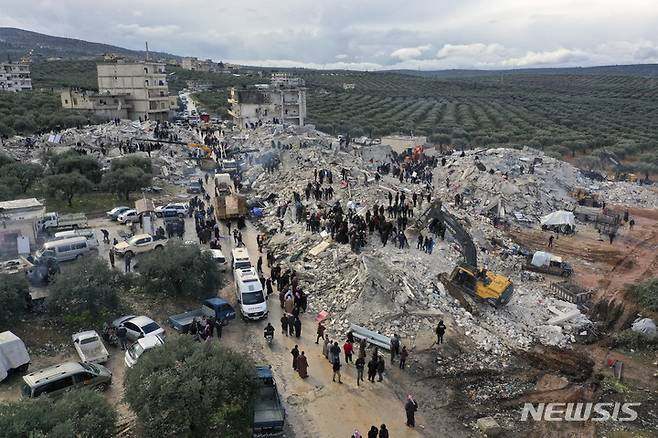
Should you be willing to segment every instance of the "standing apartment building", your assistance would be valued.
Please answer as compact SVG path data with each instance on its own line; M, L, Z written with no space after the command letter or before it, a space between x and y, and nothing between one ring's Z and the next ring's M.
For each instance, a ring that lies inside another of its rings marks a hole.
M18 92L20 91L32 89L31 75L29 63L24 62L18 63L0 63L0 91Z
M239 88L234 87L229 90L229 97L228 101L231 107L229 113L237 125L244 129L253 124L271 122L301 126L305 125L306 111L306 90L303 79L294 77L284 73L274 73L271 78L270 84L261 84Z
M169 119L176 102L169 95L165 63L147 62L122 62L98 64L97 68L99 95L120 96L125 96L126 101L129 105L128 112L128 118L135 120L143 120L164 121Z

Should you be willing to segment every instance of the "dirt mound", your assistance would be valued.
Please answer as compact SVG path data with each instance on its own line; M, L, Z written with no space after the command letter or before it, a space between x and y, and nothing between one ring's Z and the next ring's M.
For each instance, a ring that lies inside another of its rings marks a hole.
M572 382L584 382L592 376L594 363L586 354L574 351L567 351L552 347L544 346L537 346L528 351L521 351L516 354L534 368L548 372L555 372L569 377Z

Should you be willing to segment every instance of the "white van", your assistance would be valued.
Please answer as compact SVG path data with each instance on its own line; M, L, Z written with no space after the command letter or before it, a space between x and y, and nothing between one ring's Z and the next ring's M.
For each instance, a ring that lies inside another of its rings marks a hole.
M231 262L231 266L234 271L241 269L248 269L252 267L250 260L249 254L246 248L242 247L234 248L231 253L232 258Z
M254 267L245 269L238 269L234 270L236 297L241 314L244 319L255 320L266 318L268 314L267 303L260 280Z
M44 256L42 255L52 256L59 262L77 259L80 257L89 253L90 247L86 237L78 237L68 238L44 243L42 249L37 252L37 258Z
M54 240L61 240L69 238L78 237L84 237L87 239L88 245L91 249L98 249L99 243L97 238L93 230L89 229L78 229L76 230L62 231L54 234Z

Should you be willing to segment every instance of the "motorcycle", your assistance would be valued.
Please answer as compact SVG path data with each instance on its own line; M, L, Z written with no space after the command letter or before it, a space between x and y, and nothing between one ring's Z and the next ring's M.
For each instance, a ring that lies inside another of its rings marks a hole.
M273 334L269 333L266 333L264 336L268 345L271 345L273 340Z

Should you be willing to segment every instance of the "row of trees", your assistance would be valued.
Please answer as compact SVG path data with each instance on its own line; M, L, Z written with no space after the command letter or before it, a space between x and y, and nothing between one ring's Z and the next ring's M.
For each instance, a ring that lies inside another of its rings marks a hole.
M152 168L150 159L146 158L130 156L116 159L112 161L110 170L103 173L100 163L93 157L79 154L74 151L61 154L51 154L48 158L48 174L44 179L44 189L49 196L59 196L66 200L70 207L75 195L86 193L95 190L99 190L116 193L119 198L129 200L130 193L150 184L152 179Z
M9 137L16 134L25 135L41 132L47 132L53 129L60 129L94 123L98 120L94 117L75 111L62 108L59 96L52 92L32 91L25 91L18 93L0 93L0 137Z
M4 154L0 154L0 200L7 200L14 199L26 193L43 175L43 166L33 163L24 163L16 161Z

